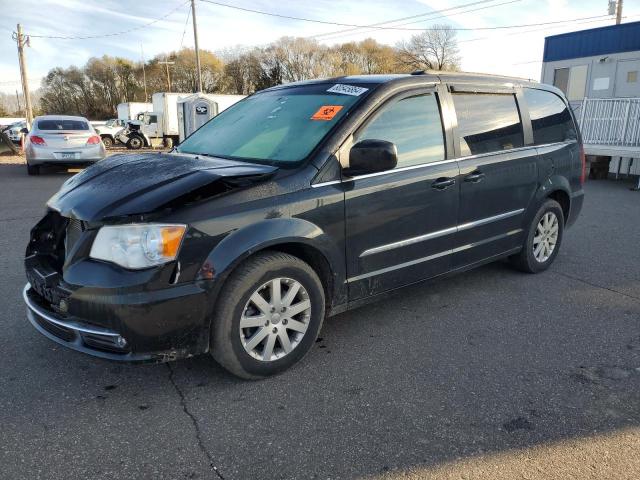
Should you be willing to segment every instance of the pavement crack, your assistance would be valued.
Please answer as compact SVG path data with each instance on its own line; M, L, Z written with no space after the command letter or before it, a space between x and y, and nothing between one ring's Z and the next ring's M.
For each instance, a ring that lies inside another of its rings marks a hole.
M174 371L170 363L166 363L169 370L169 379L180 399L181 406L184 412L190 419L195 431L196 438L199 448L208 460L211 468L212 468L218 479L224 480L224 477L215 464L213 457L205 447L202 437L202 433L198 422L195 416L190 412L187 404L185 395L175 380Z
M588 281L578 277L554 270L555 271L550 272L573 280L578 281L587 285L614 293L625 297L633 300L640 301L640 297L635 296L601 285Z

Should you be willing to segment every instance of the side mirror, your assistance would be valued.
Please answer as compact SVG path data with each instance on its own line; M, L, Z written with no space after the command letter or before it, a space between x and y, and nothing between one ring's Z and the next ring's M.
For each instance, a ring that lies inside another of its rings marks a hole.
M397 148L394 143L382 140L368 139L359 142L352 146L349 153L349 166L343 170L346 175L353 176L379 172L390 170L396 167L398 159L397 156Z
M28 134L29 132L29 130L25 127L26 128L23 128L19 131L24 134Z

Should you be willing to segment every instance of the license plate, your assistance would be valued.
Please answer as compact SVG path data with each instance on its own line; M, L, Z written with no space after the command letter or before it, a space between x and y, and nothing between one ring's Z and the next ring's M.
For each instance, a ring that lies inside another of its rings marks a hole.
M76 157L76 153L62 153L61 156L62 159L75 159Z

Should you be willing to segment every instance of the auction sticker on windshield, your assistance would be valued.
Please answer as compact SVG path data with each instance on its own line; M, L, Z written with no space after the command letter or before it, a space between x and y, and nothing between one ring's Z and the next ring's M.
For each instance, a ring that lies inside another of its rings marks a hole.
M352 85L340 84L336 84L328 89L327 92L344 94L354 96L359 96L368 90L368 88L360 87Z
M311 120L321 120L328 121L332 120L335 116L344 106L338 105L324 105L317 110L311 118Z

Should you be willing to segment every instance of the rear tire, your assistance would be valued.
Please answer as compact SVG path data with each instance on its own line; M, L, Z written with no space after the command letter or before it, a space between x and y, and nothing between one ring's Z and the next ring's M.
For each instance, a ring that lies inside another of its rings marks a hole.
M144 145L144 141L140 136L136 135L129 137L129 139L126 145L128 149L137 150L141 149Z
M170 149L173 147L174 143L173 139L169 137L165 137L163 140L163 146L168 149Z
M27 164L27 171L28 175L32 176L39 175L40 173L40 166L38 165L31 165Z
M523 249L516 255L510 257L511 263L519 270L529 273L538 273L547 269L555 260L562 242L564 227L564 216L562 208L555 200L547 199L539 209L529 226Z
M281 252L264 252L251 257L239 266L229 277L219 295L212 322L212 355L220 365L238 377L252 380L264 378L284 371L302 359L314 344L323 323L325 312L325 297L322 283L313 269L299 258Z

